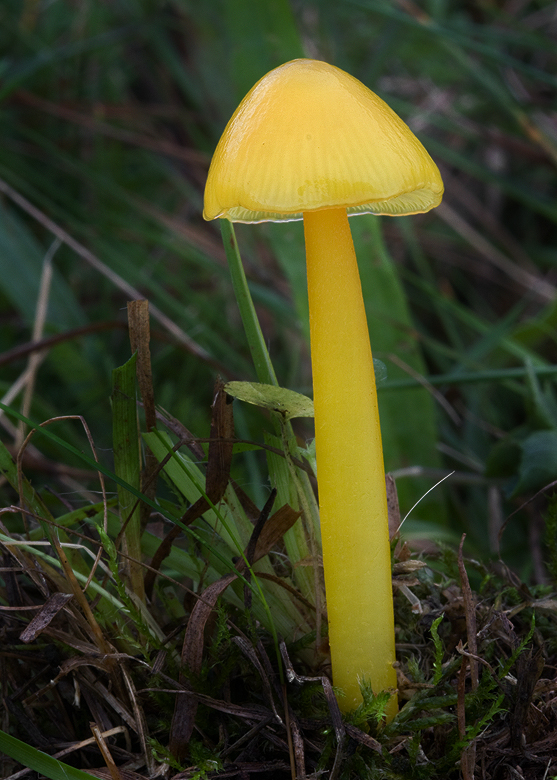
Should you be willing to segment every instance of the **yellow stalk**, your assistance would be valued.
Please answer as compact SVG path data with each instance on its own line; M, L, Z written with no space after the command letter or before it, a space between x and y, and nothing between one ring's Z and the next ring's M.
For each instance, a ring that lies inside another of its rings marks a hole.
M359 680L369 680L375 693L396 686L393 606L385 477L373 363L359 274L346 209L335 208L304 213L314 397L316 446L321 527L330 641L334 684L346 693L340 704L345 711L361 703ZM391 717L397 712L397 700L392 696L387 716Z

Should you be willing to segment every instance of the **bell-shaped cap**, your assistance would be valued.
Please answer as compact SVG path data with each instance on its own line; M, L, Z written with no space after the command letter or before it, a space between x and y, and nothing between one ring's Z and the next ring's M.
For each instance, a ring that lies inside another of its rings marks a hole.
M366 213L397 215L425 212L441 203L443 184L437 167L418 139L388 105L359 81L345 72L322 61L297 59L276 68L261 79L245 97L228 123L214 153L205 189L204 218L208 220L221 217L240 222L300 220L304 212L345 206L349 214Z

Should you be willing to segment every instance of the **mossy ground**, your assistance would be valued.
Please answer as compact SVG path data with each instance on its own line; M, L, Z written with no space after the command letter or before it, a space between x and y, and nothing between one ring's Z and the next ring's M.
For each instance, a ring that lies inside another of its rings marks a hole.
M342 719L330 683L326 637L278 638L282 669L279 675L275 639L252 614L252 591L243 588L244 606L234 606L221 599L238 575L229 574L193 593L182 583L185 619L172 619L163 587L155 589L146 613L139 611L122 579L124 559L106 537L85 526L68 537L92 550L103 540L104 588L118 592L126 608L118 614L98 610L100 596L85 595L69 564L56 569L26 548L3 543L2 667L5 708L4 720L13 736L92 774L126 780L149 777L298 777L439 779L468 778L549 778L557 744L557 601L550 586L527 587L500 561L487 565L466 558L460 550L440 545L421 555L399 540L393 539L393 573L400 713L389 725L383 721L385 697L375 697L363 682L364 704ZM19 777L18 768L4 756L4 776ZM52 546L43 551L63 556L62 548L51 539ZM28 531L45 520L28 516ZM23 542L26 534L12 533L12 543ZM280 539L273 548L281 553Z

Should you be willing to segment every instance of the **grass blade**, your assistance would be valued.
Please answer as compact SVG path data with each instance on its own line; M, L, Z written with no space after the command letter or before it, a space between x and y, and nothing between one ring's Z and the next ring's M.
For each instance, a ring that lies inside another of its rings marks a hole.
M9 735L0 730L0 752L4 753L25 766L48 778L52 780L99 780L93 776L60 761Z
M140 458L136 395L135 353L125 365L113 371L113 385L112 400L114 467L116 474L136 491L140 491ZM141 560L141 523L139 501L127 490L119 485L118 490L120 517L124 531L125 549L127 555L126 564L127 574L131 591L143 602L145 598Z

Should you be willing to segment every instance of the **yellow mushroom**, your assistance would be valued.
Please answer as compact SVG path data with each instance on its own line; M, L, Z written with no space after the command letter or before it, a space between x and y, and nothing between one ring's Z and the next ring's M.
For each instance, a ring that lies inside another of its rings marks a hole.
M376 692L396 688L394 626L384 466L372 355L358 269L347 215L362 213L394 215L422 213L440 204L444 187L437 167L411 130L381 99L349 74L320 60L298 59L280 66L263 77L245 97L227 125L214 154L205 189L204 218L210 220L218 217L240 222L304 220L309 303L318 486L333 683L345 693L339 704L347 711L361 702L359 682L365 678ZM388 716L396 713L396 695L392 695Z

